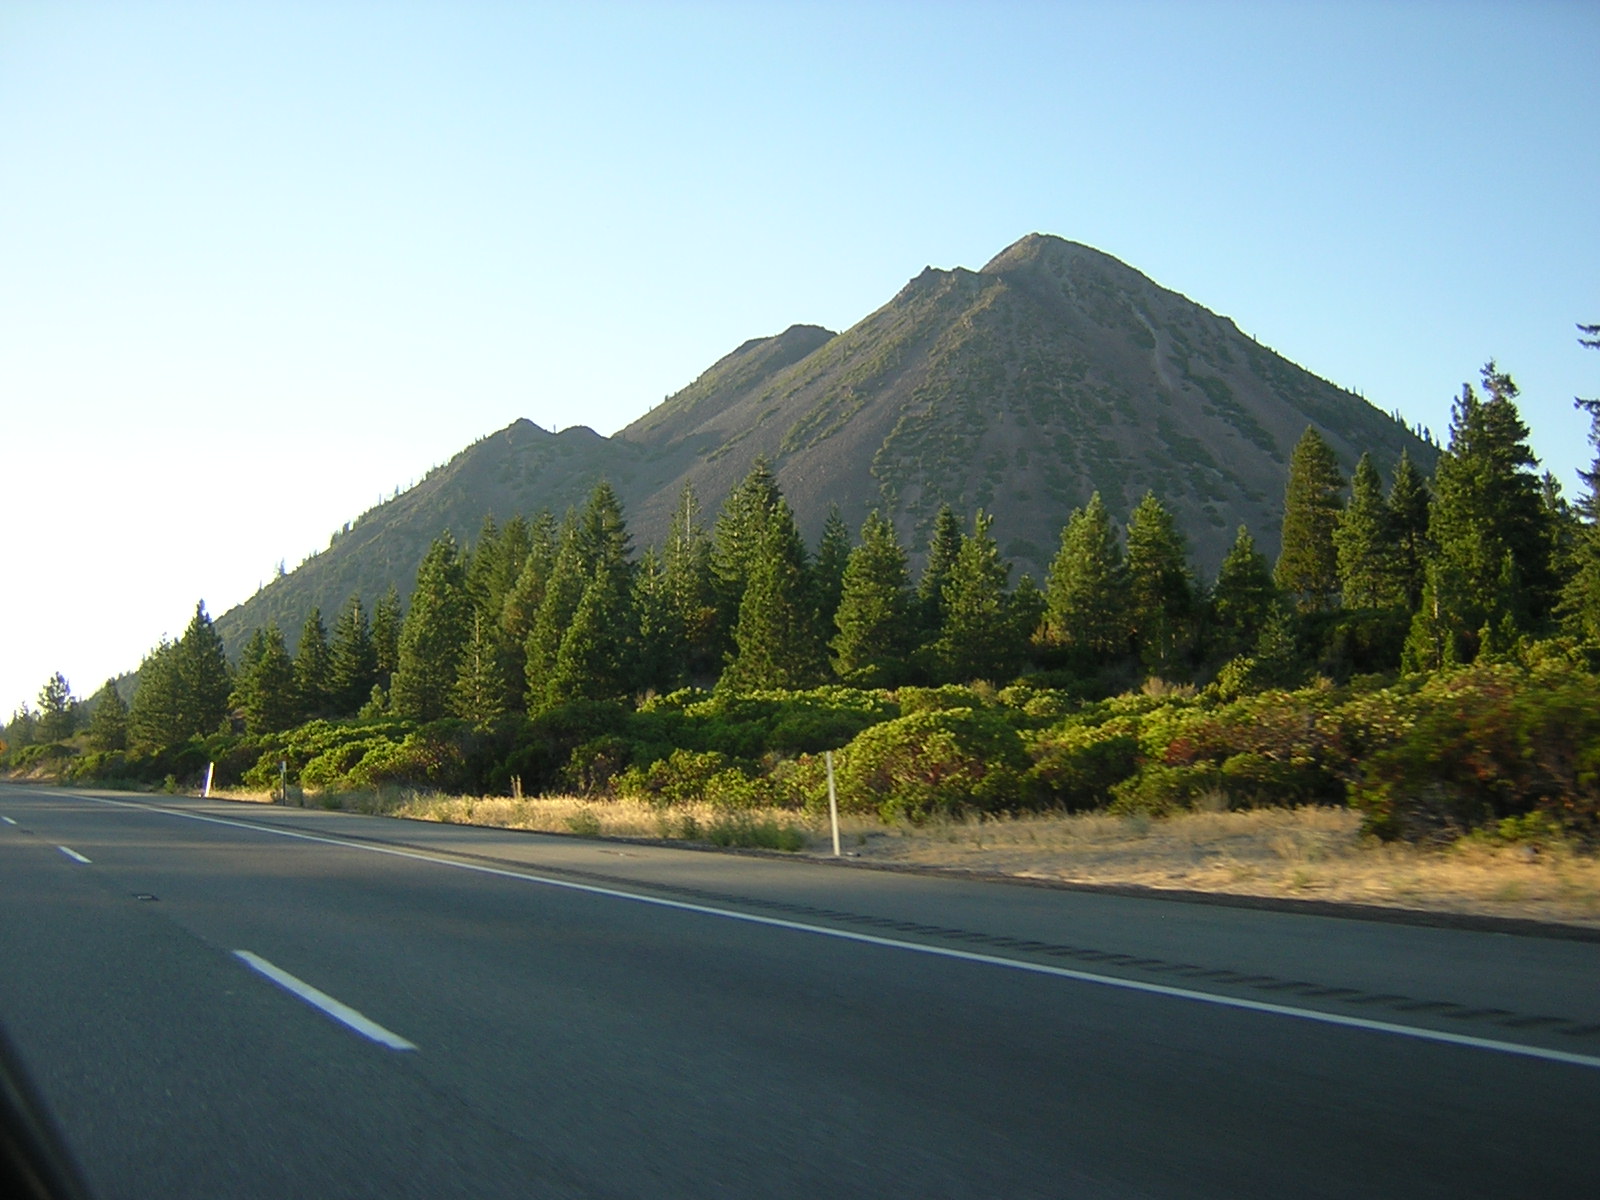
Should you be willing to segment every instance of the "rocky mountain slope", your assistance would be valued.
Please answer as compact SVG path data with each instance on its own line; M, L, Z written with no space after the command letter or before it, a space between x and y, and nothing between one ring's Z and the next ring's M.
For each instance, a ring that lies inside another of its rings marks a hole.
M882 307L840 335L808 324L746 343L609 440L579 426L554 434L521 420L465 449L411 490L363 516L321 553L218 621L231 645L270 619L293 637L312 603L331 613L355 590L371 601L393 581L405 592L427 543L444 528L469 541L484 519L578 505L597 479L608 478L624 500L637 546L660 540L684 482L692 482L710 519L724 496L764 454L808 535L815 538L832 503L854 529L874 507L891 516L909 546L920 547L942 502L966 515L981 506L995 515L994 532L1019 569L1042 577L1069 512L1098 490L1113 514L1125 515L1150 488L1174 511L1202 570L1215 568L1242 522L1275 554L1288 453L1308 424L1320 429L1348 469L1365 449L1387 470L1405 449L1430 472L1438 451L1361 398L1316 377L1240 332L1235 325L1100 251L1058 238L1032 233L976 271L925 269Z

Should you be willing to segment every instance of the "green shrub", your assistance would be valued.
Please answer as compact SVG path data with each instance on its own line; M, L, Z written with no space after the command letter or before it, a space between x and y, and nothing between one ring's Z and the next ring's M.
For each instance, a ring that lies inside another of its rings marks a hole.
M1594 675L1555 659L1531 670L1509 663L1481 664L1430 678L1412 697L1410 720L1399 722L1391 741L1370 755L1353 789L1352 803L1364 813L1368 830L1382 837L1439 840L1541 812L1562 828L1590 842L1600 838L1600 707Z
M609 796L615 794L615 778L626 766L633 751L633 743L624 737L614 734L607 734L583 743L572 750L563 773L563 781L566 787L578 794L589 796Z
M949 684L936 687L901 687L896 694L901 716L908 716L919 713L946 711L958 709L981 709L987 707L985 701L971 687Z
M1194 808L1201 798L1216 794L1224 786L1220 770L1211 764L1195 766L1175 766L1158 763L1146 763L1138 773L1114 785L1111 789L1110 812L1117 815L1167 816L1179 811Z
M1028 793L1035 805L1073 810L1087 809L1107 804L1111 788L1129 777L1138 769L1139 749L1135 722L1127 718L1115 718L1103 724L1092 727L1068 722L1037 733L1029 741L1028 748L1034 764L1027 771Z
M665 760L657 760L645 768L632 768L619 774L614 781L618 794L645 801L663 808L707 799L707 790L713 779L726 773L735 773L733 760L718 751L699 751L680 749L673 751Z
M1029 764L1019 735L1006 721L988 712L965 707L920 711L871 727L856 737L838 758L838 783L840 806L849 811L876 811L886 820L900 818L915 821L968 810L995 811L1021 803L1022 777Z

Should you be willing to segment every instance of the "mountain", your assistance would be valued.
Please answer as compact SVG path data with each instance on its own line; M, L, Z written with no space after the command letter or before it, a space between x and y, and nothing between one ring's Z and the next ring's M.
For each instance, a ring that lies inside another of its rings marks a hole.
M491 512L498 518L579 504L597 479L608 478L624 500L636 546L660 541L685 481L693 484L710 520L722 498L764 454L807 535L815 539L832 503L854 529L874 507L890 516L909 545L919 549L942 502L966 516L980 506L994 514L994 535L1019 568L1042 578L1069 513L1098 489L1111 512L1124 517L1150 489L1173 510L1203 571L1214 570L1242 522L1275 555L1288 455L1308 424L1324 434L1348 472L1364 449L1387 471L1405 450L1430 472L1438 451L1363 399L1315 376L1246 336L1232 323L1100 251L1052 236L1031 233L978 270L926 268L885 305L840 335L809 324L748 341L610 439L580 427L553 434L522 420L470 446L403 495L363 515L324 551L217 622L231 646L271 619L293 638L312 603L330 614L356 589L371 602L393 581L405 592L427 543L444 528L468 541Z

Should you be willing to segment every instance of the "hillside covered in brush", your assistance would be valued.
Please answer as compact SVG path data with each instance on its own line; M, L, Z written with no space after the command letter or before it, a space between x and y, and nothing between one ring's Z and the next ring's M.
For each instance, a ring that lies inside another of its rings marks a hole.
M1016 568L1042 578L1067 516L1097 491L1111 512L1128 513L1152 490L1172 512L1202 571L1215 571L1242 523L1275 555L1289 452L1308 426L1320 432L1348 473L1365 450L1388 475L1404 450L1427 472L1438 450L1363 399L1309 373L1245 335L1233 324L1097 249L1034 233L1013 244L980 270L927 268L883 306L840 335L810 324L750 340L612 438L578 426L554 434L522 419L468 447L409 491L356 520L323 551L218 621L230 648L270 621L292 630L313 605L331 613L353 593L371 604L392 584L405 593L429 542L443 529L468 542L485 520L579 506L598 479L608 479L623 503L639 548L661 543L685 483L710 511L765 456L809 541L817 539L832 504L852 530L875 508L888 517L919 562L939 507L990 513L997 542Z

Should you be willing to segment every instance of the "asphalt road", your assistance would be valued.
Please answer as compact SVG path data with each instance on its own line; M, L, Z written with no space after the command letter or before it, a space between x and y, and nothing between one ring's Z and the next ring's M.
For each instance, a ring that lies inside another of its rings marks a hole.
M0 786L0 1016L99 1197L1425 1197L1594 1195L1600 1166L1600 944L1224 908L227 803Z

